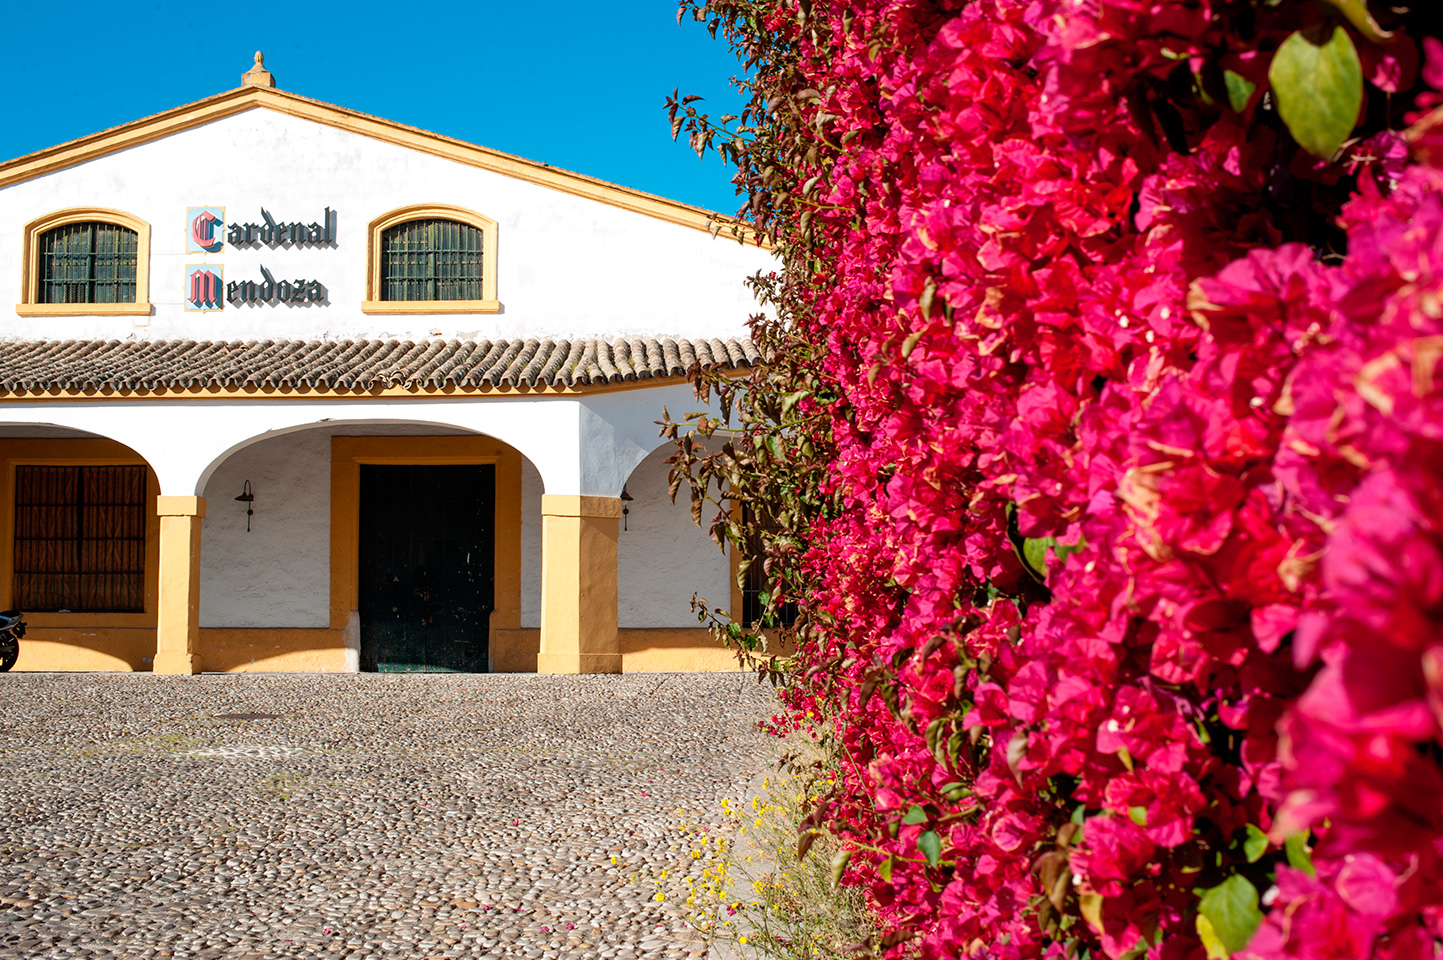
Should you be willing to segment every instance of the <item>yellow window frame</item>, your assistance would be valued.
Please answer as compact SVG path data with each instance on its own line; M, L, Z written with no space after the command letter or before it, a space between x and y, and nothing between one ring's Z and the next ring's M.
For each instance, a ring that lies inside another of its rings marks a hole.
M149 298L149 271L151 228L148 223L124 211L95 207L76 207L53 212L31 221L24 228L22 251L21 301L15 308L18 315L25 317L70 316L150 316L153 308ZM40 239L46 232L69 224L96 220L133 230L137 235L136 299L134 303L69 303L63 304L41 303L39 299L39 265Z
M497 294L497 222L474 211L455 206L438 204L416 204L392 210L371 221L367 233L367 286L362 308L363 314L459 314L498 313L502 309ZM482 300L415 301L381 300L382 280L381 238L384 231L405 222L424 219L443 219L456 221L478 228L482 234Z

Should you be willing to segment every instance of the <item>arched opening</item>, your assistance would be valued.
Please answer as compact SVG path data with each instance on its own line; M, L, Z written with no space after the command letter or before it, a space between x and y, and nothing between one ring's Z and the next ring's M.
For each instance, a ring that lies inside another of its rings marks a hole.
M692 520L688 501L682 494L674 504L668 496L668 459L673 449L669 442L652 451L627 477L624 524L618 539L618 638L625 672L719 670L737 669L733 654L714 640L700 623L689 602L694 595L711 608L731 608L731 565L728 555Z
M149 670L156 652L159 528L156 506L159 484L153 467L133 448L97 434L50 424L0 424L0 609L20 608L26 615L27 629L14 670Z
M534 672L539 641L541 474L515 447L473 431L421 422L333 421L258 437L233 448L205 472L201 489L206 505L200 565L200 661L206 671L409 672Z

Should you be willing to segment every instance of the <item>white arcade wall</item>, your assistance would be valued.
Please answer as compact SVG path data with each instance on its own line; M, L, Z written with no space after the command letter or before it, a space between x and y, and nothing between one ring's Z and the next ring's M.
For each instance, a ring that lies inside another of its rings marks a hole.
M325 628L329 622L330 448L331 436L464 434L427 425L339 425L282 434L247 446L219 465L206 487L207 515L203 523L200 626L204 627L259 628ZM650 454L629 479L630 511L618 545L619 627L697 627L688 602L695 591L724 606L730 594L728 558L692 523L686 502L672 504L667 496L666 446ZM521 627L540 626L542 478L530 462L522 459L522 526ZM251 531L247 534L245 506L233 500L248 479L255 495Z

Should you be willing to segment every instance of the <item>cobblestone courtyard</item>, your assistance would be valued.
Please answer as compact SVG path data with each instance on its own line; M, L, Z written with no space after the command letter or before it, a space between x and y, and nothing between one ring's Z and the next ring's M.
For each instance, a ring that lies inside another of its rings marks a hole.
M772 712L770 690L739 674L570 677L522 675L235 675L180 678L119 674L3 674L0 685L0 957L225 957L678 957L706 952L682 923L677 895L658 902L652 879L668 869L667 891L686 871L678 808L706 820L723 796L739 797L765 764L755 720Z

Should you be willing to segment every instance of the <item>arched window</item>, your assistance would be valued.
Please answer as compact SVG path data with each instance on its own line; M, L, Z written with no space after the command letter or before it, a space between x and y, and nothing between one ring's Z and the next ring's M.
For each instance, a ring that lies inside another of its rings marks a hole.
M52 304L87 304L134 303L136 298L138 232L116 224L94 221L83 221L54 228L40 235L39 303Z
M466 209L437 205L411 206L387 214L371 222L369 249L369 283L363 311L367 313L491 313L501 309L496 297L496 222Z
M68 315L148 315L151 311L148 295L149 224L122 212L95 208L78 208L50 214L27 225L24 240L22 300L16 311L23 316Z

